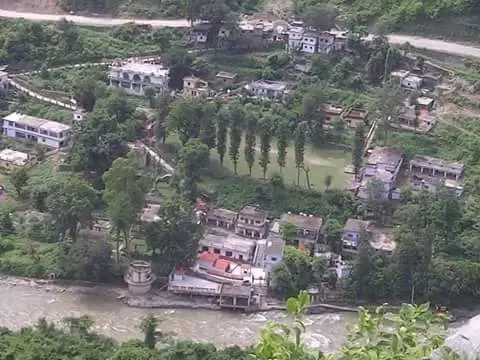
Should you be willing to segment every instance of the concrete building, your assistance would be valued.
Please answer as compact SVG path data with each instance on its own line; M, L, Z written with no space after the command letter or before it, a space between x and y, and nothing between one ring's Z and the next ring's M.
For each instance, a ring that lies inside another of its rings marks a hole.
M234 234L225 232L211 230L206 232L206 233L200 241L200 247L202 252L207 252L220 255L226 257L248 262L253 259L254 252L256 244L254 240L244 238Z
M258 240L257 244L254 258L253 263L257 266L263 268L266 272L270 272L277 263L283 260L284 251L285 247L285 243L279 234L277 234L270 232L268 238L264 239Z
M70 126L64 124L14 112L3 118L3 134L9 137L22 140L27 140L49 147L57 149L68 145L71 135L70 130Z
M207 43L209 36L210 31L212 27L210 23L199 23L194 25L192 29L194 42L199 44L203 44Z
M418 155L414 155L411 159L409 163L409 168L412 173L418 173L433 176L442 177L450 179L459 180L463 174L464 168L464 164L456 162L447 161L442 159L426 156Z
M151 269L151 264L145 261L138 260L131 262L124 276L124 280L128 285L129 292L135 295L142 295L147 293L150 291L152 283L154 282L156 278Z
M285 82L262 80L257 80L259 81L254 81L244 86L252 95L272 99L281 99L285 94L287 89L287 85Z
M213 90L209 88L208 82L204 81L198 77L192 76L188 76L183 78L183 95L186 97L197 97L201 96L204 97L208 97L213 95Z
M297 214L293 214L289 212L281 215L280 221L281 225L288 223L295 225L297 229L296 240L298 242L298 246L302 248L308 246L310 246L318 242L320 238L320 232L323 222L323 218L303 213Z
M225 82L230 82L232 83L236 81L238 77L237 74L223 71L221 71L216 74L216 78L219 79L223 80Z
M184 295L194 295L212 297L220 295L222 287L221 283L216 282L204 279L191 275L187 275L183 269L177 269L170 274L168 285L168 291L175 294Z
M140 220L143 222L157 222L161 219L158 215L161 205L157 204L149 203L148 202L142 210L142 212L140 215Z
M387 147L377 147L371 150L366 162L363 172L362 182L357 195L363 199L367 199L369 195L368 192L368 183L373 179L378 179L384 183L384 197L390 199L395 198L394 193L397 178L403 163L403 152L399 149ZM399 194L396 190L395 194Z
M267 215L265 211L258 206L252 205L245 205L239 212L237 216L236 227L235 232L244 236L259 239L264 237L266 233L267 229Z
M343 119L344 119L347 126L347 127L352 128L356 128L360 126L368 126L368 112L365 110L357 108L348 108L343 114Z
M314 33L312 33L306 32L305 34L304 32L301 42L301 51L305 53L309 53L312 54L317 52L318 48L318 35Z
M368 231L371 223L368 221L350 218L347 221L343 229L342 236L342 245L344 249L356 250L358 247L363 236L367 236Z
M293 52L300 50L302 47L302 42L304 30L303 27L296 26L292 26L287 32L288 36L288 48L287 46L288 51Z
M235 222L237 214L236 212L226 209L220 208L216 208L207 211L205 217L205 221L207 225L218 227L233 231L235 228Z
M136 62L127 62L129 63L111 66L108 73L109 85L121 88L126 94L133 95L144 96L144 90L149 87L153 88L158 94L168 90L169 74L169 70L161 65Z
M27 165L29 160L29 155L26 153L9 149L5 149L0 152L0 166L7 169L15 169L23 167Z
M461 178L464 170L464 164L456 162L451 162L432 157L416 155L410 160L409 167L410 173L409 184L412 189L416 191L428 191L433 193L437 192L440 188L444 188L452 190L456 196L462 196L464 188L461 182Z
M334 43L335 45L335 34L331 33L332 32L325 31L320 34L318 38L318 51L319 53L328 54L334 52L335 50Z
M420 77L413 75L409 75L407 76L401 80L401 86L410 89L415 90L419 90L421 87L423 83L423 79Z

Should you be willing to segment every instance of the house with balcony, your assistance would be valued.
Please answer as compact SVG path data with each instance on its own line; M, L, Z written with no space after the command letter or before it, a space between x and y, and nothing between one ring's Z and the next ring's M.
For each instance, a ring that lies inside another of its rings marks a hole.
M162 93L168 90L169 74L169 69L168 69L161 65L136 62L129 62L124 64L112 65L108 72L108 77L109 85L118 87L127 94L141 96L145 95L145 89L151 87L158 93Z
M233 231L235 230L235 224L237 213L233 211L227 209L221 208L213 208L215 209L208 210L205 215L205 221L207 225L222 228Z
M243 236L257 239L264 238L267 232L267 215L265 211L256 205L246 205L239 211L237 216L236 223L236 227L235 232Z
M368 192L368 183L374 179L380 180L384 185L383 196L387 199L394 199L399 198L399 192L396 186L396 182L403 163L403 159L404 155L402 151L398 149L389 147L376 147L370 151L363 171L363 175L361 184L358 190L357 196L362 199L367 199L369 195Z
M71 137L71 130L70 126L57 122L26 115L15 112L8 115L3 118L3 135L20 140L25 140L37 143L41 145L56 149L57 149L67 146Z
M461 180L464 170L464 164L459 162L447 161L442 159L426 156L418 155L414 155L409 162L409 184L412 190L419 191L423 190L434 193L443 187L451 190L455 192L456 196L461 196L463 192L463 187Z
M321 232L321 228L324 220L320 217L304 213L296 214L290 213L283 213L280 219L280 224L290 223L296 226L297 230L296 239L300 248L311 247L320 240Z

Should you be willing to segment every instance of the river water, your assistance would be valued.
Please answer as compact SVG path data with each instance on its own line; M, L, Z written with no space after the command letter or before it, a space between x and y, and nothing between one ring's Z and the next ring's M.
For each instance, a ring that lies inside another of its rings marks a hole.
M162 331L173 332L176 338L181 339L210 342L220 347L232 345L246 346L257 342L260 329L270 320L288 321L284 312L271 312L251 314L193 309L189 310L141 309L128 307L117 300L112 294L80 291L70 288L62 292L58 288L21 285L14 286L3 283L0 287L0 325L14 329L34 325L41 316L50 321L58 322L65 317L73 316L90 315L95 319L95 331L122 341L141 337L138 327L142 317L151 313L161 318L160 327ZM305 320L307 330L304 340L310 347L324 351L332 351L338 349L344 341L348 331L346 327L352 327L356 320L356 315L349 313L333 314L309 315Z

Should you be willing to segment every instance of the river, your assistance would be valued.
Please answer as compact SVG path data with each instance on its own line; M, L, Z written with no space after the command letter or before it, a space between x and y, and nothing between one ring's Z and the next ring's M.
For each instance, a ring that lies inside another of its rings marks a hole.
M199 341L210 342L220 347L232 345L246 346L256 342L261 328L267 324L267 320L288 321L284 312L271 312L251 314L217 311L180 309L176 310L131 308L117 300L115 294L76 288L61 289L56 287L19 284L13 286L4 282L0 284L0 325L14 329L34 325L41 316L50 321L58 322L65 317L73 316L90 315L95 319L95 331L122 341L141 337L138 327L142 317L151 313L161 318L160 328L164 331L173 332L176 338ZM305 320L307 331L304 339L307 345L315 349L330 351L338 349L344 341L348 330L356 322L356 315L349 313L333 314L309 315Z

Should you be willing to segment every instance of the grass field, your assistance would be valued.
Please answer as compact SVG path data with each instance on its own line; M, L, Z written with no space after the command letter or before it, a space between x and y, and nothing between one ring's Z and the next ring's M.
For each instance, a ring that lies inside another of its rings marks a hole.
M306 147L304 164L310 169L310 180L312 188L319 190L325 189L324 180L327 175L332 175L332 183L331 187L338 188L342 188L348 183L349 175L344 173L345 167L351 163L351 153L343 150L321 148L323 149L315 148L309 144ZM211 164L210 169L214 177L223 175L226 169L233 174L233 163L228 156L228 147L224 159L224 168L220 166L218 153L215 148L211 150L210 160ZM292 142L287 150L287 162L286 166L283 170L282 175L286 184L296 184L297 178L297 170L295 166L294 155L294 147ZM275 138L272 142L270 161L267 173L267 177L280 172L277 162L276 152L277 153L276 142ZM237 168L238 175L248 175L248 168L244 154L244 146L242 141L240 151L240 155ZM258 178L262 178L263 174L260 165L258 164L259 152L258 148L260 143L257 138L257 151L255 163L252 169L252 176ZM301 170L300 177L300 186L307 186L305 172ZM167 139L167 143L174 144L178 144L177 137L173 134Z

